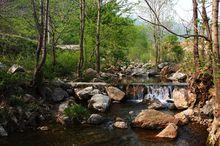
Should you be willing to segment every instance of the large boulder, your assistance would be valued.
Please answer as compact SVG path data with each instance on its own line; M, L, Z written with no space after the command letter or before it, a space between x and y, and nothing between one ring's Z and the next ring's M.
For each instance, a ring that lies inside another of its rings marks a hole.
M132 125L135 127L137 127L151 129L161 129L166 127L169 123L173 123L177 124L178 121L172 115L166 114L162 112L151 109L147 109L149 110L144 110L138 114L132 122Z
M61 88L55 88L53 91L52 96L52 100L55 102L59 102L66 98L70 97L69 96L67 92Z
M110 104L110 100L109 96L108 96L101 94L97 94L93 96L92 97L89 101L88 107L90 108L94 108L96 110L101 112L105 112L107 108L108 108Z
M109 97L114 100L119 101L120 101L124 98L125 94L124 92L117 88L112 86L108 87L107 86L106 90L108 94Z
M92 97L91 92L93 91L93 87L87 87L83 89L76 92L76 94L80 100L88 100Z
M178 89L179 88L175 88L173 91L173 95L174 103L178 110L179 109L184 109L188 108L188 93L186 89L182 88Z
M165 138L169 138L173 139L177 137L177 135L178 125L177 127L174 123L170 123L168 126L157 135L156 136L156 137Z
M4 128L0 125L0 136L3 137L8 136L8 134Z
M97 114L93 114L88 118L87 123L91 124L98 125L102 123L103 123L104 119L101 115Z
M8 73L15 74L13 73L21 72L25 72L25 70L22 66L15 64L13 65L9 68Z
M77 91L76 90L76 94L80 100L89 100L93 95L97 94L101 94L101 91L99 89L95 89L91 86L92 87L87 87L81 90Z

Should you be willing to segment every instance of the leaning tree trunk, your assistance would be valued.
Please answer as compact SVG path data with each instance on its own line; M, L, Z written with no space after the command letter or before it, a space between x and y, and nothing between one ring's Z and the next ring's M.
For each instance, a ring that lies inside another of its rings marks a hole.
M206 0L202 0L202 14L203 26L206 31L206 35L208 39L207 44L208 42L208 48L207 53L209 58L208 59L210 60L207 60L211 63L209 64L211 67L212 63L212 57L213 53L212 48L212 40L211 31L209 23L209 19L207 15L205 3L206 3ZM204 54L200 54L204 57L205 57L205 54L203 55Z
M44 6L44 2L45 1L41 0L41 26L39 32L40 32L39 37L40 38L38 44L38 49L36 55L37 56L36 65L33 78L32 85L37 88L39 87L42 82L43 78L43 69L44 63L45 65L47 51L46 46L47 33L48 29L48 25L49 11L48 13L49 7L49 0L46 1L46 9ZM41 61L40 58L40 51L41 53Z
M82 74L84 63L84 37L85 21L85 0L80 0L80 45L79 43L80 47L80 56L79 60L77 74L78 72L78 78L81 79L82 79Z
M213 48L215 60L213 61L214 63L213 67L214 67L215 86L216 90L216 94L213 105L214 106L214 110L213 115L214 113L214 118L209 136L210 139L208 140L210 141L212 145L217 144L219 144L220 146L220 75L219 71L220 71L219 67L220 59L219 45L218 28L218 20L219 4L219 0L212 0L212 30Z
M101 16L101 0L97 0L98 6L97 15L97 19L96 34L96 69L99 74L100 72L100 30Z
M198 5L197 0L192 0L193 4L193 14L194 30L194 36L195 34L194 39L194 52L193 50L194 54L194 62L196 71L198 71L200 65L199 64L199 58L198 43Z

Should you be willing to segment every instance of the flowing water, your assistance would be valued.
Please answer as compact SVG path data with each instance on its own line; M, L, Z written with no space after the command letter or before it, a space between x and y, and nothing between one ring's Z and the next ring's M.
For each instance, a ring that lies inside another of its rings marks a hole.
M116 129L112 127L112 122L115 117L120 117L129 120L130 117L128 113L132 110L136 114L142 110L147 108L145 104L139 103L131 103L127 102L125 103L113 103L110 108L108 112L103 115L109 119L102 125L98 126L82 125L78 125L71 128L64 128L60 126L55 126L48 131L34 131L19 133L12 134L5 138L0 138L0 146L76 146L80 145L99 146L205 146L206 142L207 136L206 128L200 125L192 123L186 126L179 128L178 134L178 138L174 140L168 140L155 138L155 135L160 131L142 129L136 128L120 129ZM173 113L169 111L164 111L171 114Z

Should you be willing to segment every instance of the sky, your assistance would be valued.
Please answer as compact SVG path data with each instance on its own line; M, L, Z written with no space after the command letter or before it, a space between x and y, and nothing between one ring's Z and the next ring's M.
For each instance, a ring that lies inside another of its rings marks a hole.
M177 13L177 17L179 17L178 19L180 18L184 20L189 22L192 18L192 0L178 0L176 6L175 5L174 9Z
M175 15L175 19L178 21L182 21L182 19L187 22L191 22L190 21L192 18L192 0L176 0L176 4L174 8L175 12L176 11ZM138 2L138 0L129 0L127 1L134 2ZM140 0L142 1L144 0Z

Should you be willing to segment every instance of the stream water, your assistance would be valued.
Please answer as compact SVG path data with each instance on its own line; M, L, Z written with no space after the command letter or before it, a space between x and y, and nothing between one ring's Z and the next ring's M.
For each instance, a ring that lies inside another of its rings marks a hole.
M159 131L134 128L122 129L116 129L112 127L112 122L115 117L120 117L125 119L129 119L129 111L134 111L136 114L142 110L147 108L145 104L139 103L132 103L129 102L125 103L113 103L110 108L108 112L103 115L109 120L102 125L97 126L83 125L78 125L71 128L64 128L58 125L55 126L48 131L33 131L21 133L15 133L8 136L10 137L2 138L0 140L0 146L76 146L80 145L99 146L148 146L206 146L207 133L206 128L200 125L193 123L186 126L180 127L178 133L178 137L174 140L168 140L155 138L155 136ZM170 111L164 111L171 113Z

